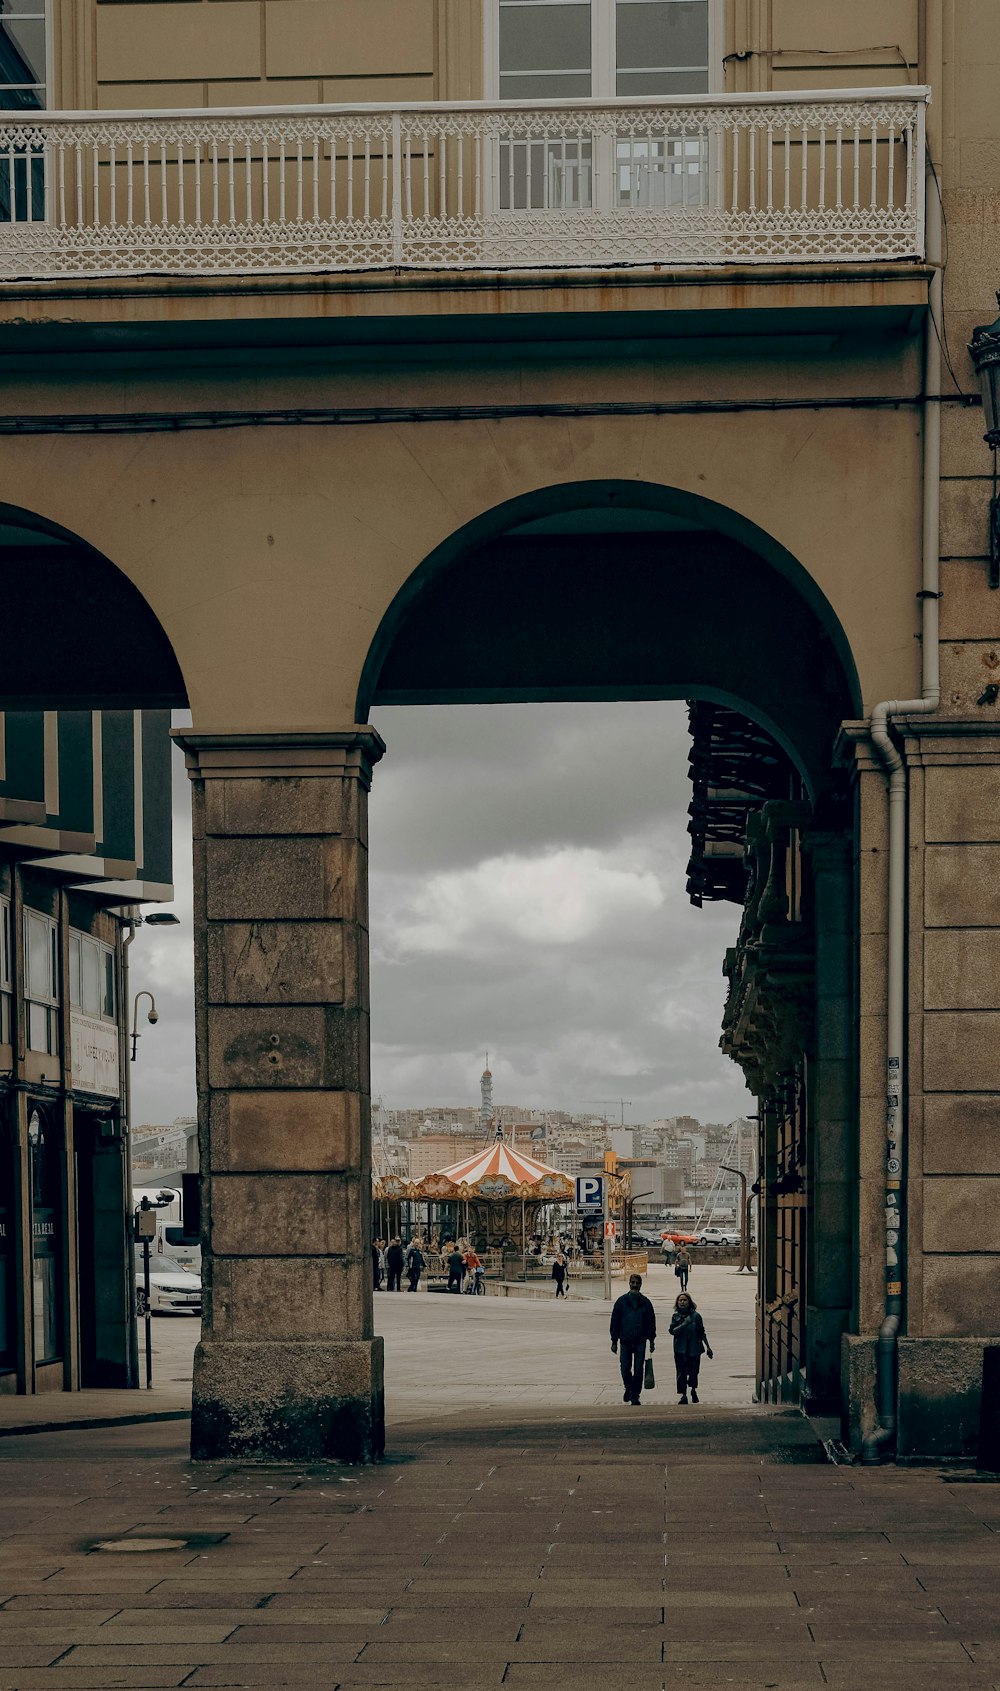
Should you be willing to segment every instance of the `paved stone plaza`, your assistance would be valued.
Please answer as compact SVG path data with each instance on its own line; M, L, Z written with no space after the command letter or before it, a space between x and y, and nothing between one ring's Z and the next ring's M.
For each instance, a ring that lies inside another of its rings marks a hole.
M375 1306L388 1348L390 1458L377 1468L289 1470L189 1464L185 1420L74 1429L0 1440L0 1691L101 1691L107 1687L447 1687L462 1691L502 1685L644 1691L690 1686L785 1691L825 1684L864 1691L1000 1687L1000 1487L939 1471L829 1467L814 1429L796 1413L749 1407L751 1284L726 1270L700 1269L692 1280L717 1356L705 1369L706 1404L683 1410L660 1388L637 1411L623 1406L602 1305L382 1295ZM182 1388L195 1324L161 1321L156 1326L159 1393ZM648 1282L663 1318L673 1294L673 1279L656 1269ZM669 1346L657 1351L663 1385L669 1382Z

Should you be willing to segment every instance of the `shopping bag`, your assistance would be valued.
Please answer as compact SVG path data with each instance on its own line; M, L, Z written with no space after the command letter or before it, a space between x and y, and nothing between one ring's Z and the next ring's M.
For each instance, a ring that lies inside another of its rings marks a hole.
M653 1361L651 1357L647 1357L645 1361L644 1382L644 1390L652 1390L655 1386L655 1378Z

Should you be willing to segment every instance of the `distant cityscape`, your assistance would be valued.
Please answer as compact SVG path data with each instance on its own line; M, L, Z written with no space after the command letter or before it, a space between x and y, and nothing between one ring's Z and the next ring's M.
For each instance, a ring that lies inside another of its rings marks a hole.
M372 1125L372 1156L375 1173L416 1181L480 1151L501 1126L509 1142L537 1160L574 1178L602 1167L606 1151L615 1152L620 1166L631 1170L635 1215L654 1217L669 1211L699 1213L708 1205L720 1215L735 1214L739 1182L732 1170L740 1169L751 1182L756 1177L757 1124L744 1117L729 1123L704 1123L687 1113L636 1124L613 1123L604 1114L535 1108L492 1101L492 1076L487 1068L481 1078L479 1106L427 1105L392 1109L375 1100ZM145 1174L165 1174L196 1166L196 1118L182 1116L169 1125L139 1125L133 1130L132 1163L136 1185Z

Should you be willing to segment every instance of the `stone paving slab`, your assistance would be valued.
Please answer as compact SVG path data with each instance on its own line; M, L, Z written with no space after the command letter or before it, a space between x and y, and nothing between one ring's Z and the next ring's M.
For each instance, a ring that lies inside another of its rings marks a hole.
M547 1691L674 1691L685 1686L742 1691L803 1691L824 1683L861 1691L991 1691L1000 1686L1000 1499L993 1489L934 1472L829 1468L811 1426L793 1412L710 1405L686 1418L661 1397L630 1413L605 1398L606 1379L562 1402L567 1360L597 1336L604 1369L606 1311L569 1317L570 1349L550 1343L557 1312L538 1306L509 1399L498 1390L475 1415L455 1394L476 1392L483 1355L518 1328L475 1311L438 1318L428 1298L417 1316L394 1307L392 1321L409 1324L407 1398L396 1406L389 1461L373 1469L191 1466L182 1424L156 1423L6 1439L0 1449L0 1691L106 1691L106 1687L284 1686L344 1691L544 1685ZM97 1550L99 1540L176 1538L167 1551ZM471 1370L438 1402L419 1382L455 1378L455 1344ZM541 1386L534 1398L524 1376L534 1368ZM444 1343L425 1351L437 1320Z

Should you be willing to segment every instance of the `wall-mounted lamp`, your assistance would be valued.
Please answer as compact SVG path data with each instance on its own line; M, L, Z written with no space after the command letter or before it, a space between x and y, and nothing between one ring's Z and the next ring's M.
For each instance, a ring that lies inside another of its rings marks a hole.
M985 425L984 440L994 450L993 491L989 509L989 586L994 589L1000 588L1000 498L997 491L997 451L1000 446L1000 316L992 324L975 327L969 349L974 363L982 397ZM996 298L1000 306L1000 292Z
M137 1024L139 1001L144 998L149 998L149 1009L147 1015L147 1021L154 1026L158 1020L158 1013L156 1009L155 1000L151 992L144 990L136 993L133 1005L133 1010L131 1036L131 1060L135 1062L137 1054L137 1042L140 1037Z

